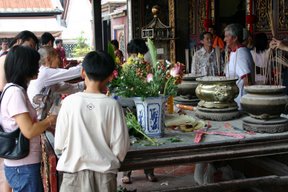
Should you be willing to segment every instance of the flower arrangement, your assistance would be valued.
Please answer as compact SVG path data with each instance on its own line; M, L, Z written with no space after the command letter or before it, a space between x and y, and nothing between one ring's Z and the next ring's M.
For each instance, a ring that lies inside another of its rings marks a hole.
M152 41L148 38L148 46L151 57L152 63L150 64L145 61L143 55L139 54L136 56L128 58L126 63L123 64L121 68L118 68L118 71L114 73L115 77L112 82L113 87L117 95L127 97L140 97L144 98L149 97L168 96L172 96L176 95L177 91L177 85L182 81L184 65L178 62L173 64L168 61L158 61L157 56L156 49Z

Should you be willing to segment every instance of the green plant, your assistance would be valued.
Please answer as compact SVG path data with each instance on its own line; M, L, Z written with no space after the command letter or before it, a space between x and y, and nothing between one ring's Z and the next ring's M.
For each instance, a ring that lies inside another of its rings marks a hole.
M148 38L148 46L151 57L152 63L150 64L145 61L143 55L139 54L135 57L129 57L126 63L124 63L122 69L118 73L118 77L113 80L112 83L115 89L116 94L121 96L128 97L156 97L162 95L167 96L176 95L177 88L177 84L181 81L183 74L183 64L177 62L173 64L167 61L158 61L157 58L156 49L152 41Z
M139 138L142 138L146 140L151 144L154 145L158 145L158 143L155 139L151 138L150 137L146 135L141 126L137 120L136 116L130 111L129 110L126 114L126 123L129 130L129 134Z
M81 32L81 34L77 39L77 45L73 48L72 53L73 57L84 57L87 53L91 51L90 47L89 46L86 42L88 40L82 35L85 33Z

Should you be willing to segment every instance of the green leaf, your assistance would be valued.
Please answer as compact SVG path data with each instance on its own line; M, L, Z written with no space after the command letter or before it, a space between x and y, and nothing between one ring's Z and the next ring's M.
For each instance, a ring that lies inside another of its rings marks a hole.
M108 41L108 53L113 59L115 62L115 55L114 51L115 51L113 46L110 41L109 43Z
M148 38L148 44L147 42L148 47L152 62L154 70L156 68L157 64L157 51L155 46L152 40Z
M139 137L139 135L140 135L151 144L154 145L158 145L158 141L152 138L151 138L143 131L141 126L137 120L136 116L135 116L131 111L126 113L126 123L129 130L129 133L132 133L134 137Z
M168 138L167 140L173 143L178 142L182 142L182 139L178 137L170 137L172 138Z

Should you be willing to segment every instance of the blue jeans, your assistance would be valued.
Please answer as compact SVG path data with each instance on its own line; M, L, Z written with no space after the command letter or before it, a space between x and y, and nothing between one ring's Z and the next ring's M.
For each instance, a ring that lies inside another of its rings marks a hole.
M5 166L5 175L7 180L9 184L13 190L13 192L44 192L43 188L42 179L40 171L40 163L36 163L38 164L33 164L13 167Z

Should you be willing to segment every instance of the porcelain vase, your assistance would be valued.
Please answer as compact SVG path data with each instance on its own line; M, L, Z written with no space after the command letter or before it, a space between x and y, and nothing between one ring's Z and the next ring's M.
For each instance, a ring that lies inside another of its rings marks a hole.
M149 97L145 98L137 97L133 97L136 106L137 116L138 121L147 135L151 137L162 137L164 134L164 123L165 113L164 109L166 100L165 97Z

